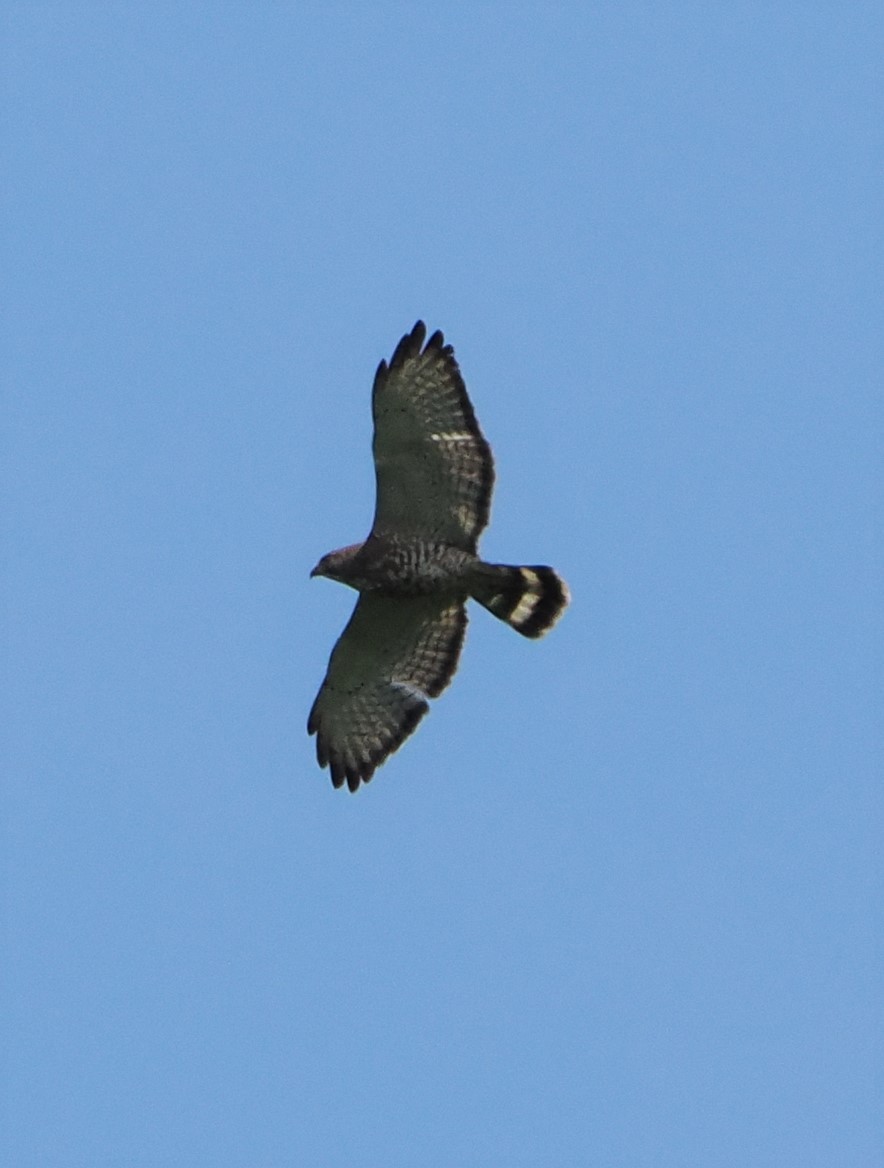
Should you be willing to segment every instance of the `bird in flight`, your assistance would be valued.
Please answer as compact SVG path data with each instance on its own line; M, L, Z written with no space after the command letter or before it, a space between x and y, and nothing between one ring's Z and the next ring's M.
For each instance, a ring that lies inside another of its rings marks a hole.
M332 578L360 592L350 620L333 649L324 680L308 717L308 733L315 736L319 766L329 767L333 785L356 791L413 731L455 673L467 625L466 600L472 598L524 636L537 639L550 629L570 601L566 584L551 567L520 567L486 563L477 555L478 538L488 522L494 477L492 452L478 425L452 348L438 330L425 342L426 326L420 320L398 343L391 360L378 365L372 392L376 494L374 523L366 541L325 554L310 574Z

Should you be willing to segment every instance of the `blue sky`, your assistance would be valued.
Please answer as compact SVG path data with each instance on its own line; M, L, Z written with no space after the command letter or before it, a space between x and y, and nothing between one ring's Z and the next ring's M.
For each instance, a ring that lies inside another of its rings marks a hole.
M875 4L591 5L7 4L4 15L3 230L4 792L5 1163L34 1167L548 1165L860 1168L881 1163L880 773L881 591L875 528L881 421L882 8ZM353 594L307 573L323 552L365 536L373 509L369 392L374 368L419 316L453 342L498 468L488 559L555 565L571 583L573 606L550 637L534 645L475 609L459 675L414 736L358 796L333 791L305 733L306 716Z

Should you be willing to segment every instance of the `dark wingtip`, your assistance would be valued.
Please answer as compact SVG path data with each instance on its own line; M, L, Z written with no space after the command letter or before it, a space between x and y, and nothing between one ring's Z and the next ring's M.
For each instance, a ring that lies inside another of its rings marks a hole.
M332 784L337 790L346 785L351 793L356 792L361 785L370 782L379 766L394 752L414 730L423 717L429 710L429 703L424 700L418 700L406 710L402 721L393 736L368 750L365 755L354 762L347 763L344 758L329 751L322 765L329 765Z
M307 725L307 731L310 736L317 732L319 723L318 714L319 694L312 705L308 718Z
M420 352L426 333L426 327L423 321L417 320L411 332L403 336L397 345L389 365L391 369L400 367L407 359L417 356Z

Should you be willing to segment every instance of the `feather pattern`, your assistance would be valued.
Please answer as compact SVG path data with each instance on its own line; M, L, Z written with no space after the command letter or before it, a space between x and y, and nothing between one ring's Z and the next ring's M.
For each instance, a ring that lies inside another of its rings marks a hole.
M428 709L428 699L438 696L450 681L456 669L467 623L463 601L445 601L433 596L405 599L363 594L331 656L326 677L310 713L307 731L317 735L317 756L320 766L329 766L335 787L347 784L352 791L362 782L369 782L376 768L411 734Z
M331 655L326 675L308 718L308 733L315 734L318 764L329 768L334 786L357 790L414 730L428 709L428 701L443 691L456 670L466 628L466 600L471 596L525 637L542 637L569 603L566 585L552 568L484 564L478 557L478 538L488 522L494 477L493 456L478 424L451 347L437 331L427 341L424 323L419 321L398 344L390 361L379 363L373 386L374 443L377 495L374 522L367 541L327 553L312 571L353 587L361 596Z
M466 551L475 552L478 538L488 521L494 477L492 452L480 429L451 346L445 344L443 334L437 330L422 348L427 329L421 321L398 344L389 365L382 360L376 373L373 390L374 440L373 447L377 487L377 500L372 535L413 535L425 540L439 540Z

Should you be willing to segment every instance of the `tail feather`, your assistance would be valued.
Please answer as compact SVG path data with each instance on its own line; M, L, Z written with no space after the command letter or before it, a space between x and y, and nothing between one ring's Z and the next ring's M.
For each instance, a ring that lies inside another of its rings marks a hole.
M479 567L471 587L471 596L494 614L524 636L531 638L541 637L552 627L561 615L570 599L566 584L554 570L547 566L518 567L482 563Z

